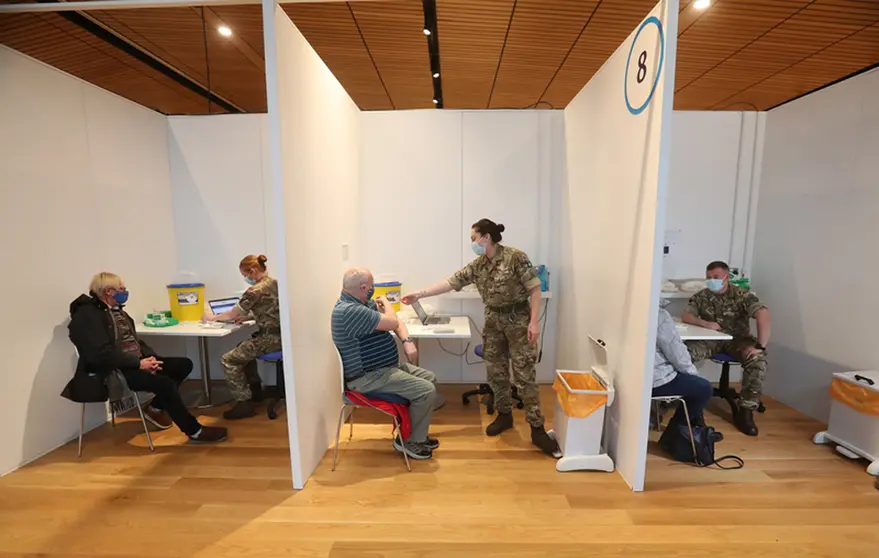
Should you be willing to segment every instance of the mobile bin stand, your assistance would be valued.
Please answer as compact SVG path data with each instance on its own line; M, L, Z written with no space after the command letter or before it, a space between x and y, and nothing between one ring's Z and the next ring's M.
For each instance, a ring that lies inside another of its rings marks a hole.
M569 417L556 398L553 429L547 433L558 441L562 454L556 465L557 472L565 472L579 470L590 470L612 472L615 466L613 461L601 445L603 435L605 410L612 405L615 392L610 375L607 370L607 350L603 341L590 337L594 360L590 371L557 370L556 373L565 389L574 394L597 395L607 395L606 404L584 418ZM604 389L600 390L578 390L570 387L564 377L568 374L590 374L599 381Z
M870 475L879 476L879 417L862 412L835 398L831 398L831 403L828 429L814 435L813 440L815 444L835 443L837 452L850 459L863 458L871 462L865 470ZM879 396L879 371L834 372L832 382L838 382L840 387L855 386L862 390L863 397L873 399Z

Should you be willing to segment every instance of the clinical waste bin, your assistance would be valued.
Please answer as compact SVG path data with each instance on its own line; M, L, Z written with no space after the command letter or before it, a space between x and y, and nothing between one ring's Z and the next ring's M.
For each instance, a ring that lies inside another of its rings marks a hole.
M376 298L380 296L385 296L391 304L395 311L399 312L401 308L402 290L402 284L398 281L384 281L374 283L375 291L373 298Z
M868 473L875 476L879 475L879 371L854 371L834 373L829 392L831 399L830 416L827 430L814 435L813 442L817 444L832 442L838 444L837 451L850 458L864 458L871 462L867 469Z
M553 387L556 393L555 411L552 434L558 441L562 454L557 463L557 471L589 470L614 471L614 465L612 460L603 449L601 445L604 427L605 411L613 402L614 390L611 378L607 370L607 354L604 342L590 337L593 353L593 364L590 371L557 370Z

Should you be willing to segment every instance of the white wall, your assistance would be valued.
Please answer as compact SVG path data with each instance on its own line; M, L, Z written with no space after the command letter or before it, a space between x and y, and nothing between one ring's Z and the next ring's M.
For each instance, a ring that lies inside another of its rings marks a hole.
M270 273L274 272L274 255L268 248L267 201L270 195L267 167L268 161L266 141L267 114L243 114L238 115L185 116L168 116L168 144L177 246L176 270L192 272L206 284L206 300L231 296L248 288L237 269L241 258L248 254L268 254ZM211 339L208 346L211 378L224 379L220 357L248 336L246 331L220 339ZM192 359L196 364L191 379L200 377L200 364L197 340L191 338L182 354ZM274 383L274 367L259 362L260 373L268 383Z
M677 28L678 3L662 0L651 13L663 22L665 38L664 61L652 100L639 115L627 110L621 85L628 84L635 98L647 99L647 94L636 85L636 65L626 68L635 30L565 109L565 124L568 180L563 195L561 275L558 356L559 368L583 370L590 366L588 335L606 341L609 365L617 395L605 425L605 441L620 473L633 490L643 490L646 456L648 419L661 271L661 257L666 205ZM648 39L635 43L652 62L659 59L659 41ZM659 64L654 64L644 83L649 89Z
M484 216L506 225L503 242L526 251L535 265L546 264L552 273L557 265L551 248L558 243L558 207L564 174L563 121L559 111L425 111L369 112L362 114L360 172L361 202L359 206L360 264L371 268L376 275L388 274L403 282L404 291L424 288L449 276L475 257L470 247L469 226ZM464 358L444 352L462 353L468 342L421 342L421 364L437 373L441 383L473 383L485 381L484 364L468 365ZM554 356L556 304L550 300L542 362L538 367L538 380L551 381L555 368ZM470 315L481 330L483 323L483 306L480 300L462 301L439 297L427 303L445 313ZM477 332L469 345L467 361L480 362L472 351L481 341Z
M879 229L879 189L876 185L879 172L879 71L874 70L783 106L768 113L757 222L753 285L772 313L773 325L765 393L819 420L827 421L829 409L828 389L832 372L879 368L879 350L877 346L875 279L879 274L879 263L874 255Z
M281 270L277 271L281 289L283 344L287 382L288 419L294 486L302 487L326 451L334 434L340 403L340 375L337 356L330 334L329 313L340 292L342 274L348 263L343 256L343 245L349 245L350 258L356 258L360 115L358 108L298 30L274 0L264 0L263 17L265 25L271 183L275 208L274 247Z
M749 210L755 197L759 174L759 155L762 150L764 113L740 112L675 111L673 117L673 145L670 172L666 230L676 232L669 237L674 243L664 261L663 278L676 279L703 277L706 264L715 260L722 260L749 273L752 253L745 246L753 237L754 213Z
M0 410L0 473L5 473L71 439L78 433L80 407L58 396L75 369L75 355L67 334L69 302L88 289L90 277L103 269L121 274L131 292L129 309L136 314L167 303L166 283L176 263L165 117L49 67L4 47L0 47L0 176L4 177L0 205L0 247L7 265L0 277L6 319L0 321L0 337L4 343L4 386ZM98 405L90 405L86 427L93 427L107 420L105 409Z

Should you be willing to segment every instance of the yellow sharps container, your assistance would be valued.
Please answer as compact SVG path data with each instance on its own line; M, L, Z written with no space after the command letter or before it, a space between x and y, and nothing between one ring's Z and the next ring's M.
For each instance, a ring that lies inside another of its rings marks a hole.
M204 297L205 285L202 283L181 283L167 285L172 316L180 322L189 322L200 321L204 313L204 308L205 302Z

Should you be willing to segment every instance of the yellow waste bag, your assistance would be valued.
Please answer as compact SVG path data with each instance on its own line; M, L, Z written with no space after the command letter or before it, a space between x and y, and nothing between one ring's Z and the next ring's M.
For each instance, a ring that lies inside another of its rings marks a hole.
M830 392L831 397L857 411L866 414L879 417L879 393L873 390L836 378L831 381Z
M606 405L608 399L607 394L589 394L577 393L569 391L559 376L563 376L565 381L572 390L580 390L606 391L600 381L591 374L561 373L557 374L552 387L556 391L559 404L567 415L574 418L585 418L598 409Z

